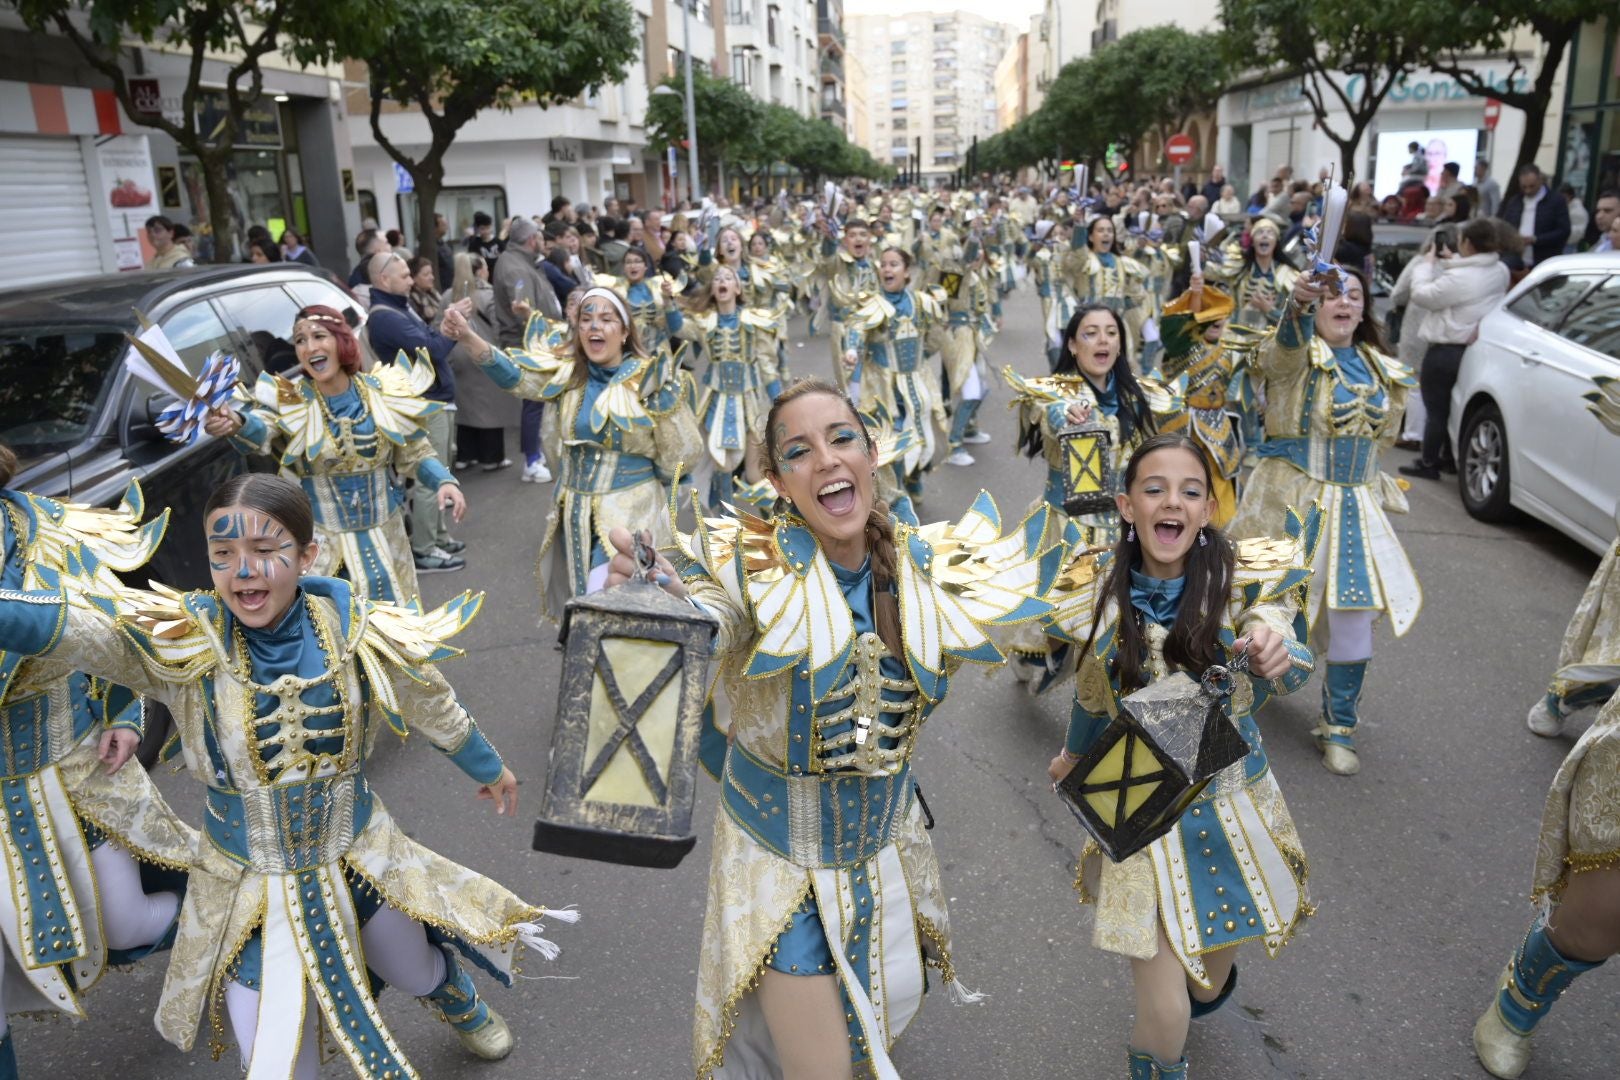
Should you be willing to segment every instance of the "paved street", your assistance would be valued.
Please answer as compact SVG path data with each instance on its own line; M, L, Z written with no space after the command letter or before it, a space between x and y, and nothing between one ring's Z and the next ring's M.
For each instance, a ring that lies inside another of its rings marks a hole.
M1464 515L1452 485L1418 484L1399 528L1427 591L1425 611L1404 641L1381 628L1364 708L1361 776L1340 779L1323 770L1307 733L1316 716L1319 685L1274 705L1261 717L1275 769L1303 835L1319 914L1275 961L1248 946L1233 1007L1195 1025L1187 1050L1198 1078L1484 1077L1470 1051L1469 1030L1530 914L1526 896L1544 788L1588 713L1565 739L1541 740L1526 732L1522 716L1545 684L1563 627L1597 559L1544 527L1491 528ZM558 661L552 629L536 626L532 564L552 489L520 484L516 468L491 476L469 474L468 571L426 579L427 600L438 603L460 588L489 590L483 614L458 642L469 654L444 669L526 786L518 821L499 819L473 797L473 786L418 738L401 748L388 734L372 775L389 808L414 837L542 903L580 905L585 921L553 930L565 953L551 965L531 958L525 974L548 976L491 996L519 1038L514 1056L499 1065L471 1064L433 1014L394 994L383 1005L406 1050L426 1077L689 1077L692 1002L716 787L701 784L697 850L675 871L635 870L532 854L528 843L550 740ZM1091 948L1088 918L1070 887L1082 831L1048 788L1043 769L1061 740L1068 699L1029 700L1006 674L965 674L927 728L917 769L939 826L933 832L950 900L958 969L966 985L991 995L983 1005L957 1009L934 995L897 1051L907 1078L1121 1077L1132 1008L1127 961ZM146 1078L237 1075L233 1048L219 1065L207 1056L206 1024L197 1052L183 1056L158 1039L149 1020L163 976L160 962L109 975L90 999L95 1025L21 1024L16 1041L23 1072ZM1614 965L1585 977L1542 1027L1532 1078L1607 1075L1620 1055L1620 970ZM955 517L980 486L992 490L1006 518L1017 520L1042 483L1040 466L1012 456L1013 424L1000 388L983 416L994 439L971 469L942 468L930 482L924 517ZM1012 298L993 362L1043 369L1037 302L1028 290ZM824 374L828 348L821 338L791 350L798 373ZM193 784L165 772L161 783L193 821L200 815ZM336 1061L322 1075L348 1075Z

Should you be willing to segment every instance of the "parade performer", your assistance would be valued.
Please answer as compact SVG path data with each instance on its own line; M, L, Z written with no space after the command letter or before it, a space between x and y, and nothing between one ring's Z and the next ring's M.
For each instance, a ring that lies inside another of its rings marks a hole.
M941 230L918 242L919 250L927 253L928 264L922 284L943 303L945 319L936 327L930 351L938 351L942 360L943 388L950 416L947 464L964 467L976 462L965 446L989 443L990 435L977 430L975 419L986 392L986 373L983 357L986 332L991 329L992 286L983 238L974 231L963 242L953 231Z
M749 306L772 312L775 321L776 365L779 381L788 379L787 362L788 321L794 310L794 279L786 261L776 253L776 240L768 229L761 227L752 232L747 241L747 260L749 271L749 286L744 295Z
M1236 513L1238 502L1238 479L1243 461L1243 444L1236 417L1227 411L1229 387L1238 370L1246 371L1263 337L1227 323L1234 306L1231 298L1194 275L1189 291L1166 305L1160 328L1164 347L1164 371L1174 395L1185 407L1164 422L1163 431L1187 433L1204 451L1212 468L1212 519L1216 527L1225 529Z
M503 815L516 811L517 781L438 672L437 663L458 653L442 643L469 622L482 601L467 594L432 612L371 601L342 579L304 577L316 563L318 544L310 501L289 478L251 473L230 478L211 495L204 512L213 591L135 590L121 587L86 549L54 588L4 594L0 602L0 647L35 656L34 664L106 677L167 705L176 720L183 763L206 788L206 844L199 845L157 1014L157 1028L171 1043L189 1051L204 1012L219 1036L222 997L250 1080L314 1080L321 1041L336 1045L359 1077L417 1077L382 1019L371 976L425 999L445 1017L469 1052L489 1060L506 1056L513 1041L505 1023L479 996L461 957L508 985L520 945L553 957L557 947L542 937L541 919L576 917L530 905L491 881L413 842L394 821L368 782L366 768L375 735L385 724L402 736L414 727L462 769Z
M650 255L643 248L631 247L624 253L623 264L626 298L633 322L644 349L649 355L664 362L672 348L671 337L681 329L683 318L679 305L675 301L677 290L675 280L663 275L655 275Z
M1117 505L1129 528L1079 593L1065 628L1084 642L1066 743L1047 771L1054 783L1063 779L1116 717L1123 697L1178 670L1197 678L1211 665L1227 665L1234 654L1248 655L1249 675L1236 675L1226 710L1251 748L1245 757L1218 774L1165 835L1120 863L1108 861L1091 841L1080 856L1076 885L1083 903L1096 904L1093 945L1130 958L1137 1008L1127 1056L1131 1080L1184 1080L1189 1070L1183 1053L1190 1019L1220 1009L1237 985L1236 946L1259 939L1273 958L1313 910L1306 895L1308 862L1260 738L1253 711L1269 696L1293 692L1309 679L1313 657L1298 638L1305 630L1298 606L1307 581L1315 523L1287 513L1287 539L1233 542L1211 524L1210 465L1201 448L1182 435L1158 435L1140 445L1129 461Z
M1221 262L1212 260L1203 268L1206 278L1225 287L1234 300L1235 310L1229 325L1263 332L1278 325L1300 273L1280 258L1281 235L1278 225L1270 217L1260 217L1250 226L1250 246L1246 252L1234 241L1224 247ZM1231 383L1229 405L1240 417L1240 427L1246 444L1252 448L1264 437L1262 403L1252 370L1240 369Z
M495 384L523 399L554 403L555 424L546 431L551 459L563 463L536 564L542 615L559 620L568 599L600 588L606 576L608 530L615 525L647 523L662 547L673 543L673 536L663 528L669 485L679 467L701 457L704 444L691 410L690 376L669 364L662 369L642 347L623 298L607 288L584 289L569 328L553 328L538 316L530 319L523 353L488 348L474 359Z
M1620 802L1620 696L1615 695L1569 752L1554 778L1545 802L1534 870L1532 900L1541 907L1511 957L1488 1007L1474 1028L1474 1044L1479 1061L1493 1076L1513 1080L1525 1070L1532 1054L1531 1033L1573 982L1620 951L1620 816L1614 809ZM1620 679L1620 664L1611 664L1608 677Z
M895 518L874 495L876 449L850 401L829 384L805 379L784 392L770 410L769 476L784 506L771 521L751 518L704 521L686 548L685 580L660 557L667 591L690 597L719 621L715 646L730 707L729 731L706 733L705 763L721 782L698 984L693 1054L698 1077L898 1077L889 1050L917 1013L933 967L948 996L959 1002L977 1000L958 983L939 869L913 791L910 756L918 730L946 695L952 674L963 661L1000 662L986 627L1040 617L1050 609L1041 599L1058 562L1029 547L1027 526L1003 536L993 502L983 493L960 523L914 527ZM614 581L632 572L629 534L615 533Z
M1102 216L1092 219L1082 232L1076 232L1073 244L1064 256L1060 272L1067 280L1083 304L1100 304L1118 312L1129 329L1133 350L1140 355L1144 345L1142 333L1147 315L1147 269L1141 262L1124 254L1116 239L1116 225L1110 217Z
M713 470L709 501L714 508L732 500L738 472L748 484L763 478L764 417L780 386L777 370L777 319L774 312L741 304L743 284L729 265L717 264L695 303L689 307L679 335L700 343L708 359L697 410Z
M401 352L394 362L363 373L358 343L346 320L333 308L317 305L303 308L295 318L292 335L302 379L262 374L251 396L239 390L237 407L212 411L203 425L210 435L227 439L240 454L266 454L278 459L282 474L297 481L313 505L320 543L315 570L322 576L345 576L369 599L404 604L419 596L416 566L404 524L404 491L394 473L415 478L421 498L434 498L459 522L466 510L465 498L449 468L435 456L422 420L444 407L421 396L434 381L434 366L425 355L412 359ZM445 326L461 326L470 340L475 338L458 311L445 315Z
M0 728L3 732L4 795L8 827L0 837L11 879L10 906L0 918L0 934L10 955L0 994L0 1078L19 1076L7 1015L58 1014L86 1018L82 995L96 985L110 964L127 964L169 944L178 918L185 875L195 856L197 834L177 819L140 764L126 765L144 734L145 708L127 690L6 648L0 652ZM144 507L139 485L132 483L119 506L110 511L63 503L9 488L18 461L8 447L0 446L0 595L53 587L79 550L89 551L109 569L133 573L147 562L164 534L167 512L142 527Z
M855 307L876 293L879 288L877 271L870 257L872 241L867 223L862 219L852 217L844 222L841 238L835 241L832 224L824 218L818 224L824 235L820 259L816 265L815 278L826 287L828 326L835 380L842 387L849 374L844 361L846 350L846 322Z
M1063 332L1081 303L1069 279L1060 272L1061 259L1071 246L1072 231L1067 221L1044 219L1034 225L1034 239L1030 246L1031 273L1041 300L1049 371L1055 371L1065 350Z
M1321 503L1326 515L1324 540L1317 550L1316 583L1310 594L1309 619L1315 648L1326 657L1322 723L1314 730L1326 769L1348 776L1360 770L1354 739L1372 646L1373 624L1381 612L1388 612L1396 637L1409 631L1421 607L1422 595L1416 574L1385 512L1405 513L1409 507L1400 483L1379 470L1379 453L1396 439L1406 397L1416 378L1385 351L1360 271L1341 269L1342 274L1303 275L1296 280L1288 310L1274 336L1254 355L1267 406L1264 442L1256 449L1261 459L1249 480L1230 532L1237 537L1264 535L1286 507Z
M1128 337L1123 318L1112 308L1092 303L1078 308L1064 329L1065 350L1058 368L1051 376L1028 378L1005 366L1003 375L1014 393L1013 407L1019 410L1019 446L1029 458L1043 457L1048 468L1046 485L1033 506L1046 505L1046 544L1060 543L1071 549L1112 546L1122 530L1116 513L1087 514L1071 520L1064 509L1063 451L1058 432L1067 427L1095 420L1107 429L1111 444L1111 468L1120 477L1131 453L1180 407L1160 383L1134 375L1127 346ZM1020 626L1006 639L1019 662L1013 669L1033 693L1045 692L1073 670L1067 645L1034 626Z
M925 362L927 339L944 318L937 294L910 289L911 254L893 246L882 251L878 261L880 292L869 295L846 314L843 359L853 394L863 410L880 408L901 428L914 429L915 447L896 467L905 490L914 501L921 498L924 473L932 466L937 447L936 429L945 430L946 420L936 375Z

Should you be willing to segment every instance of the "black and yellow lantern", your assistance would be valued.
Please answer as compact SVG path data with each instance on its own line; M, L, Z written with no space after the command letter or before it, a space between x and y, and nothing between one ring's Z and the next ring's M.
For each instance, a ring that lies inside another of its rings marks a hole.
M1119 713L1058 786L1058 790L1106 856L1118 863L1167 833L1219 772L1240 760L1250 751L1247 743L1223 708L1231 690L1231 673L1244 664L1210 668L1199 681L1177 671L1121 699Z
M670 596L650 579L652 557L638 542L640 572L627 583L568 601L559 636L565 647L548 776L533 840L534 849L562 855L654 868L674 868L695 843L691 824L707 670L716 621L693 604Z
M1117 482L1112 465L1113 450L1111 433L1105 425L1094 421L1060 428L1057 434L1062 449L1064 510L1071 516L1094 514L1114 511Z

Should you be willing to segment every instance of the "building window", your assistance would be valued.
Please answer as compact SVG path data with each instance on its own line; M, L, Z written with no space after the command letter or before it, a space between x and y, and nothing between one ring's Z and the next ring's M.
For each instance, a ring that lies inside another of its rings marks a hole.
M907 48L907 42L903 40L897 40L890 43L890 54L896 56L906 54Z
M905 110L908 106L908 99L904 97L896 97L891 99L891 109L896 110Z
M767 10L767 33L768 43L772 46L778 46L778 30L780 18L780 8L775 5L768 5Z
M905 79L901 78L892 80L891 85L891 91L897 93L902 93L906 90L907 84Z
M891 74L904 75L907 70L907 65L905 59L893 60L891 66Z
M909 140L904 136L897 136L892 139L891 144L893 148L904 150L909 146Z
M933 157L933 161L935 165L955 165L957 158L957 154L953 151L936 151Z
M908 127L908 119L902 116L893 118L893 129L897 131L906 130Z

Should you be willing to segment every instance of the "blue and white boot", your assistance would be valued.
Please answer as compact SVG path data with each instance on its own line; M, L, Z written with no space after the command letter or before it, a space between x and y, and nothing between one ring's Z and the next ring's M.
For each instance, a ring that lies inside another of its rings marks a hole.
M439 944L446 959L446 976L439 986L421 999L435 1007L456 1032L461 1043L470 1053L485 1060L500 1060L509 1055L513 1047L513 1037L504 1019L481 998L471 978L449 946Z
M1147 1052L1128 1047L1129 1061L1128 1080L1187 1080L1188 1072L1188 1063L1184 1056L1171 1064L1166 1064Z
M0 1036L0 1080L19 1080L19 1075L11 1031L8 1027L4 1034Z
M1313 731L1323 755L1323 766L1337 775L1349 776L1359 772L1360 764L1354 745L1354 732L1359 720L1358 708L1369 660L1350 662L1327 662L1323 691L1323 719Z
M1544 924L1535 924L1511 958L1498 991L1474 1028L1474 1047L1484 1069L1502 1080L1514 1080L1526 1069L1531 1056L1531 1032L1576 977L1604 963L1572 960L1560 954L1548 938Z

